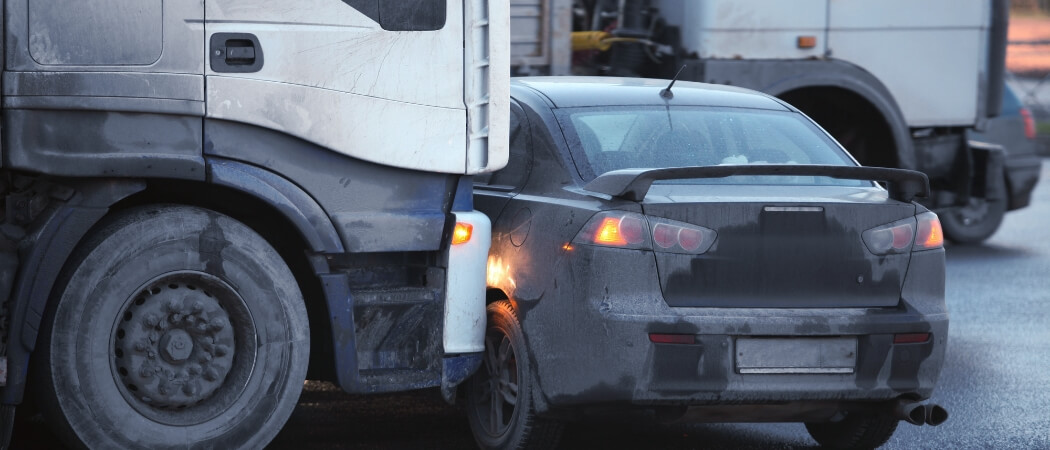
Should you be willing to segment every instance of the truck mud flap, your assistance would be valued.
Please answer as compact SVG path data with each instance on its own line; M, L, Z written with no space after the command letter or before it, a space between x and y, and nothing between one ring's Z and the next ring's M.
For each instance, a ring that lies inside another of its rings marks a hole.
M1004 192L1005 186L998 180L1003 176L1005 164L1005 151L1002 146L978 141L968 141L967 144L970 156L972 180L969 195L975 197L984 198L988 200L998 200L1003 198L1008 194Z

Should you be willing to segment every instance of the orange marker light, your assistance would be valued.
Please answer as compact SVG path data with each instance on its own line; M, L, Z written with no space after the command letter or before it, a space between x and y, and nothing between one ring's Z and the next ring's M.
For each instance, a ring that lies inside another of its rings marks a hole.
M939 248L943 246L944 241L944 237L941 225L937 216L933 212L928 212L918 216L918 223L916 241L915 246L917 250Z
M942 228L939 220L936 219L930 222L930 228L929 233L924 241L924 246L928 248L942 247L944 240Z
M628 243L621 233L620 226L620 218L607 217L602 222L595 233L594 238L595 243L609 245L623 246Z
M803 49L808 49L816 47L817 40L816 36L798 36L797 40L797 44L798 48Z
M469 241L472 235L473 226L470 224L462 222L457 222L453 231L452 244L456 245L465 243Z

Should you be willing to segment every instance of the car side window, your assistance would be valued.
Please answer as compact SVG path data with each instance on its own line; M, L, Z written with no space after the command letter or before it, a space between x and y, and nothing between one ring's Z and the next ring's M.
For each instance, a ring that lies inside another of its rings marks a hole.
M506 167L491 174L475 176L475 184L501 190L514 191L519 190L524 184L531 168L532 158L532 148L531 135L524 111L518 104L512 101L510 119L510 141L508 162Z

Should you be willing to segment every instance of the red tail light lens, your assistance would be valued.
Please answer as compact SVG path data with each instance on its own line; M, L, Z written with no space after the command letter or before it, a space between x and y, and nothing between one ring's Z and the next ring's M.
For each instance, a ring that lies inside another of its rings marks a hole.
M589 244L613 247L637 249L648 249L652 246L649 240L649 230L645 218L641 214L616 211L597 213L584 227L574 241L578 244Z
M942 248L944 240L943 232L937 215L932 212L924 212L912 218L905 219L865 231L862 236L864 243L871 252L877 255L881 255Z
M881 226L865 231L862 236L863 240L869 251L877 255L881 255L908 252L911 248L914 235L916 222L915 218L908 218L893 223Z
M917 234L915 242L915 250L921 250L943 248L944 238L942 228L937 215L932 212L927 212L917 216L918 223L917 228Z
M607 211L595 215L584 227L573 242L577 244L588 244L631 249L641 249L672 253L701 254L709 250L715 242L716 236L715 231L695 225L659 218L647 217L640 214L616 211Z
M1024 125L1025 136L1029 139L1035 139L1037 132L1035 122L1033 117L1030 111L1026 108L1021 108L1020 113L1023 119Z
M654 250L661 252L693 254L701 254L707 252L715 242L717 235L715 231L701 226L659 218L648 217L653 230L653 241L656 246Z
M924 343L930 341L930 333L903 333L899 334L894 334L894 344L905 344Z

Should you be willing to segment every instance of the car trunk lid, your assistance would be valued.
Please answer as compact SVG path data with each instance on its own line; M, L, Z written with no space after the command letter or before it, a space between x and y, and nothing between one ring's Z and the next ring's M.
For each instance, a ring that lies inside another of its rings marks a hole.
M657 252L658 271L665 299L672 307L779 307L802 308L835 307L885 307L897 305L911 254L873 255L865 246L861 233L869 229L915 215L916 205L888 198L886 191L871 187L815 186L654 185L642 205L645 214L710 228L717 233L715 244L704 254L696 255Z

